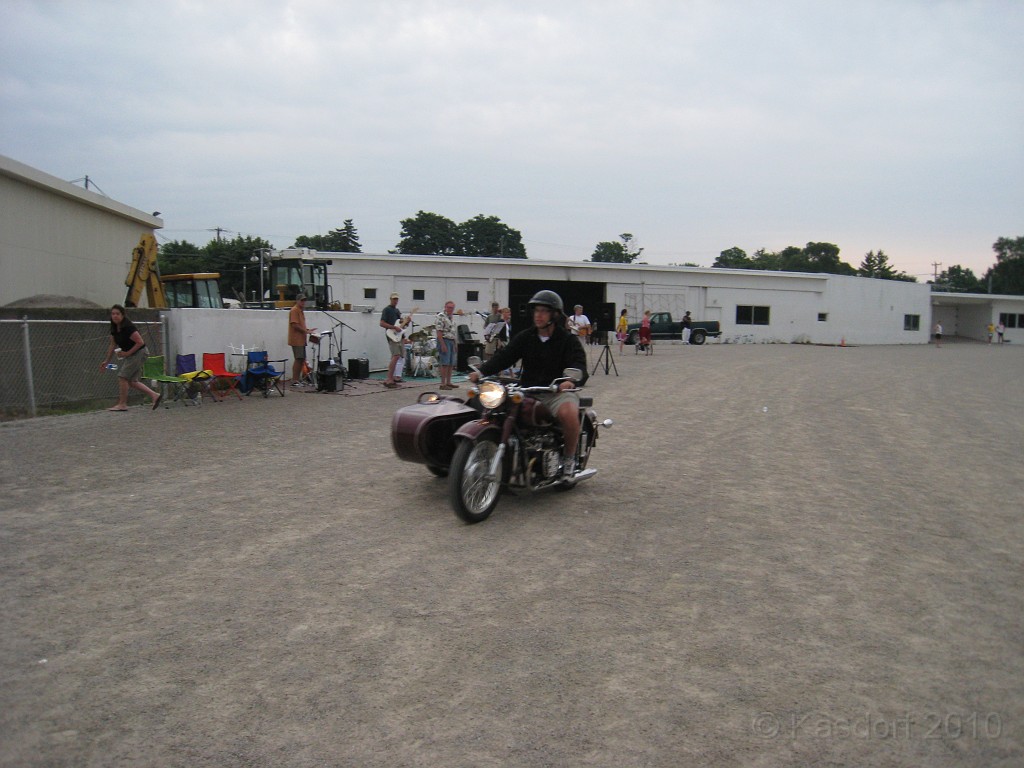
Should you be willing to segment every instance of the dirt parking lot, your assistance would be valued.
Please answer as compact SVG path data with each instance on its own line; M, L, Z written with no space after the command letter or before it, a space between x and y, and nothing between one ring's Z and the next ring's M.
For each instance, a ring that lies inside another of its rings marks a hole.
M0 574L2 578L0 766L31 766L1016 766L1024 764L1024 543L1022 482L1024 349L949 342L942 347L659 346L652 357L613 353L619 375L597 372L589 386L601 416L614 418L592 457L599 476L570 492L504 498L488 522L466 527L449 510L444 481L393 457L389 440L390 415L422 387L389 391L368 382L344 394L301 394L183 408L74 415L0 425Z

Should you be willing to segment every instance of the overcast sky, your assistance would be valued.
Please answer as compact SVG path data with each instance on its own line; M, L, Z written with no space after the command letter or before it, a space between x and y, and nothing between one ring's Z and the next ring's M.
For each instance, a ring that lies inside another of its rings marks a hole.
M867 251L883 249L899 270L930 278L933 262L970 267L979 277L994 261L992 242L1024 233L1024 2L917 1L611 2L503 0L456 2L206 0L149 2L4 0L0 33L0 153L69 181L88 175L109 197L164 218L163 239L207 243L215 227L289 246L297 235L325 233L352 218L366 252L385 252L400 239L400 221L424 209L460 222L477 214L494 215L522 234L529 258L584 261L599 243L632 232L649 263L711 263L724 248L777 250L818 240L837 244L842 258L857 267Z

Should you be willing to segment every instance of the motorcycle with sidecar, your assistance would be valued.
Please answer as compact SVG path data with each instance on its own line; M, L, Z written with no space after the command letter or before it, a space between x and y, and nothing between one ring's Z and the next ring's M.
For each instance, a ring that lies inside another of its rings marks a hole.
M456 515L466 523L479 523L492 513L503 489L541 490L551 488L568 490L597 473L587 465L601 428L612 427L612 420L599 421L591 397L580 396L580 435L575 449L576 469L571 477L563 477L563 435L558 420L536 396L542 392L555 392L563 381L577 381L583 376L579 369L568 368L548 386L523 387L514 379L487 376L468 390L466 399L429 392L422 393L415 404L403 407L394 414L391 432L393 448L399 459L424 464L435 475L448 478L449 498Z

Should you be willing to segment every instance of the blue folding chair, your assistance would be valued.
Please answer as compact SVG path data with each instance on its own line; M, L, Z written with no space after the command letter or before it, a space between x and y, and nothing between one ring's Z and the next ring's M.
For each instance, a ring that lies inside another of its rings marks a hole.
M275 391L284 398L285 392L281 385L286 360L269 361L267 351L249 351L247 355L247 361L246 370L242 376L240 390L248 396L254 390L261 391L264 397L268 397L271 392ZM277 370L271 363L281 363L281 370Z

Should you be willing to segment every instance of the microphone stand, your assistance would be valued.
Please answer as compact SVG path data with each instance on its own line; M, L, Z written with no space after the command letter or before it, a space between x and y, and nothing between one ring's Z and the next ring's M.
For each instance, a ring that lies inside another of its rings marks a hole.
M347 328L354 332L354 328L325 310L321 313L329 318L333 323L331 339L333 340L333 331L339 328L338 349L338 365L341 370L341 376L342 382L341 389L344 390L345 386L345 381L348 377L348 372L341 363L341 356L345 349L343 346L343 339L344 329ZM330 353L328 357L330 360Z

